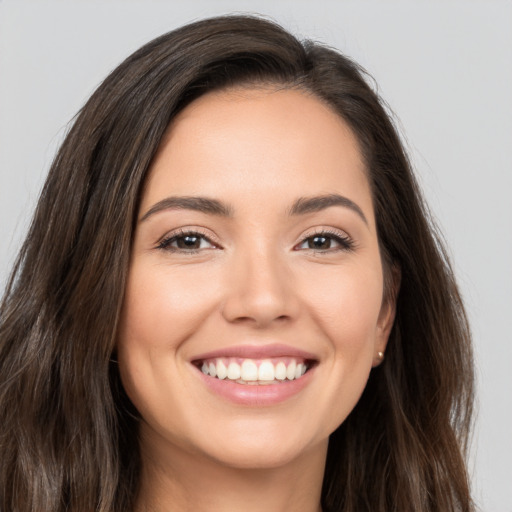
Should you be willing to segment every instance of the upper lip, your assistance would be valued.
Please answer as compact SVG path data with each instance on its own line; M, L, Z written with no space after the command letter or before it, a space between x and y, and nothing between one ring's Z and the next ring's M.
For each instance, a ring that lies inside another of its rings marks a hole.
M275 344L259 345L239 345L222 348L195 356L192 360L195 361L226 357L236 357L246 359L262 359L282 357L292 357L301 358L307 360L317 360L318 358L313 354L295 347L283 344Z

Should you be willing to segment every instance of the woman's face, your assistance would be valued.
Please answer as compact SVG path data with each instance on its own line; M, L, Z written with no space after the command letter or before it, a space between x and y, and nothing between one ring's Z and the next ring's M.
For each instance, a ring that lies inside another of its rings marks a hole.
M236 90L209 93L189 105L173 122L152 165L142 199L135 236L118 345L120 371L125 390L142 416L141 439L157 453L180 453L236 467L277 467L312 452L325 453L328 436L343 422L357 403L380 351L384 351L394 313L392 305L383 305L383 274L369 184L356 139L342 119L316 98L296 90Z

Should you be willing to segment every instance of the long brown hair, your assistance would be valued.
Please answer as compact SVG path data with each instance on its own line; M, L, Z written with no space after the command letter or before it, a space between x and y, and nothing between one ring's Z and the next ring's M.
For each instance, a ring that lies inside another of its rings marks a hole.
M346 121L359 140L372 190L380 245L387 274L387 289L392 291L393 268L402 272L396 317L384 363L372 371L367 387L351 415L330 437L322 497L324 511L421 512L473 511L465 465L473 392L472 357L468 324L445 250L431 223L401 143L382 100L368 84L363 69L338 52L312 41L301 42L273 22L249 16L227 16L196 22L159 37L138 50L109 75L78 114L50 170L28 234L7 287L0 311L0 511L89 512L124 512L132 510L139 477L137 437L138 415L122 390L115 360L115 344L138 205L147 171L169 123L184 106L208 91L238 85L271 84L305 90L326 103Z

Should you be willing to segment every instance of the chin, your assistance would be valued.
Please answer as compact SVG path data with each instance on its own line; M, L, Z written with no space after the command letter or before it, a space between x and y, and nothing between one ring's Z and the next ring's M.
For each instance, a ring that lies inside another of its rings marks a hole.
M306 448L302 446L278 446L274 443L268 443L254 444L250 445L238 445L225 449L220 453L216 449L214 453L210 453L210 458L223 466L238 469L257 470L281 468L291 464L296 464L300 459L305 458L311 447Z
M218 432L212 432L208 439L203 438L200 449L210 459L224 466L241 469L268 469L279 468L309 457L314 452L320 451L325 454L328 442L328 432L320 436L309 435L303 425L297 424L293 428L288 425L280 424L269 425L269 422L253 422L249 425L241 420L236 427L231 426Z

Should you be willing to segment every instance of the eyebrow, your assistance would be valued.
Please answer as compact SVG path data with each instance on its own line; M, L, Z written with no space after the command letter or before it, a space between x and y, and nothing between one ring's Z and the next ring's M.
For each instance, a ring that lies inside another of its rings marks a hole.
M144 214L140 221L142 222L146 220L151 216L161 211L169 209L183 209L196 211L204 213L226 217L232 216L232 209L228 206L218 200L204 197L184 196L174 196L165 198L154 205Z
M368 221L361 208L351 200L338 194L328 194L326 195L299 198L292 206L290 210L290 215L302 215L304 214L318 212L333 206L340 206L351 209L353 211L368 225Z
M203 213L225 217L231 217L233 214L233 209L228 205L218 200L212 198L192 196L172 196L164 199L155 204L144 214L140 220L141 223L153 215L164 210L173 209L181 209L197 211ZM294 216L318 212L334 206L340 206L351 209L368 225L368 221L361 208L351 200L338 194L329 194L325 195L308 197L302 197L296 200L289 210L289 215Z

